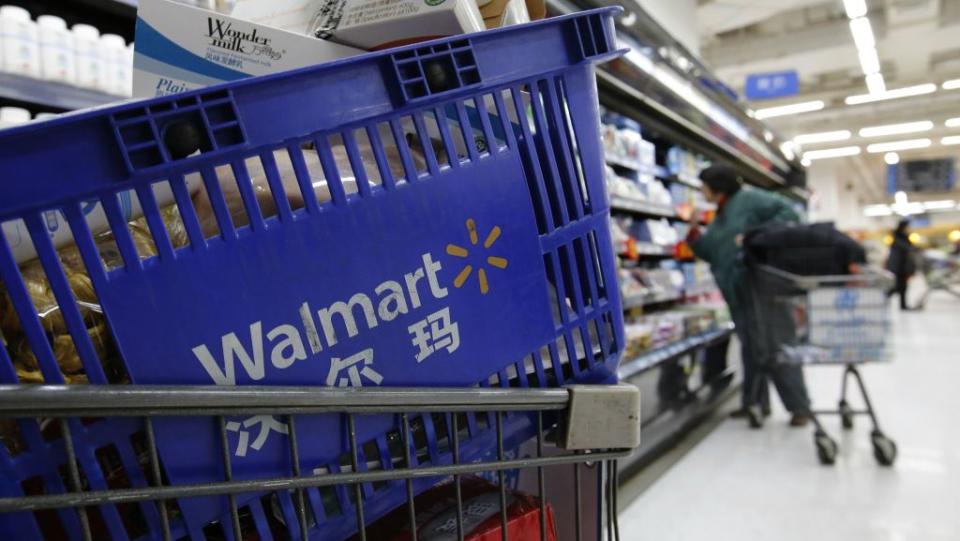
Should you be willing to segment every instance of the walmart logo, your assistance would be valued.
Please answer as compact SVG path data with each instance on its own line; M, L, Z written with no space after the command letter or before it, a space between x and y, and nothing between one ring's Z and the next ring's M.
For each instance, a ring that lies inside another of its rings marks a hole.
M459 289L464 285L473 273L474 268L472 264L467 263L454 280L454 286ZM492 247L503 232L498 226L494 226L487 235L483 243L484 253ZM486 268L482 265L478 265L477 276L480 292L485 295L489 290L489 285ZM460 258L468 258L470 254L469 249L451 243L446 246L446 253L452 256ZM475 220L471 219L466 219L466 226L469 236L471 246L476 247L479 241ZM499 269L505 269L508 264L507 259L489 254L484 260L487 265Z

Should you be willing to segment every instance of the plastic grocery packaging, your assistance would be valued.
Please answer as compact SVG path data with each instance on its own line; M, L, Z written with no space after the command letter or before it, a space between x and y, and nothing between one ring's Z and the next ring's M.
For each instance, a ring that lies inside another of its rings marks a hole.
M28 110L17 107L2 107L0 110L0 129L17 126L26 123L30 121L30 114Z

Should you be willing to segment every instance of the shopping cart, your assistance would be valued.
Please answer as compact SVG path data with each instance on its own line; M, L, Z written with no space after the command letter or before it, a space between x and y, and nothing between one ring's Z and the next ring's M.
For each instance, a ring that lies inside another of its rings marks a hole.
M563 389L456 389L436 388L352 389L299 387L17 386L0 386L0 421L32 422L55 426L61 434L67 459L63 475L68 491L57 495L27 491L29 495L0 497L0 514L8 513L4 539L177 539L181 538L247 540L326 538L322 518L337 513L352 517L358 540L374 539L366 535L372 494L387 487L401 487L410 539L415 540L427 509L417 509L413 491L416 481L449 481L455 485L456 505L447 514L444 539L463 539L469 525L477 526L477 507L488 516L499 516L499 538L519 530L508 515L508 477L519 478L536 492L538 526L532 528L528 517L524 535L510 538L515 541L618 538L616 515L616 461L639 444L639 391L632 385L609 386L573 386ZM228 419L234 416L281 419L279 428L294 436L296 424L312 416L337 414L349 433L349 452L338 471L309 470L302 461L296 436L288 438L289 475L240 480L233 477ZM172 486L162 472L154 426L162 417L200 417L219 427L220 481ZM107 488L97 490L84 475L77 428L91 418L118 417L140 425L144 435L138 456L96 455L107 473ZM362 446L355 429L364 416L395 415L402 430L392 436L387 450ZM198 531L189 529L182 516L182 507L198 496L225 498L230 512ZM497 505L472 505L466 512L460 490L461 476L486 472L494 478L499 496ZM503 419L507 412L529 416L537 434L525 454L517 454L505 447ZM481 420L495 427L489 455L473 461L461 460L460 445ZM440 432L430 442L416 429L428 415ZM434 445L451 450L451 460L431 463L428 457L438 452ZM146 477L144 486L124 477L125 471ZM134 469L110 464L114 461L134 461ZM240 505L238 496L257 494Z
M781 393L796 393L789 371L800 365L844 365L840 398L837 410L810 410L803 412L809 415L815 427L814 438L819 460L824 464L834 464L838 449L837 444L826 432L816 416L825 414L839 415L844 429L852 429L855 415L869 415L872 425L871 439L875 458L882 465L893 465L897 452L896 444L881 431L874 408L857 365L890 360L890 323L886 293L892 283L892 278L886 271L870 268L861 269L858 274L837 276L813 276L793 274L771 266L757 264L749 269L748 301L755 319L752 323L758 334L755 354L763 371L751 392L756 398L769 377L776 383ZM864 410L854 410L847 400L848 383L851 378L855 380L865 406ZM758 405L747 409L751 426L759 427L763 421L763 414Z
M0 283L1 383L125 385L257 385L363 387L558 387L578 383L614 383L624 341L598 127L595 64L617 57L614 7L473 34L451 37L147 100L131 101L0 131ZM230 442L232 479L237 481L289 474L288 439L298 439L300 458L312 470L342 470L352 433L332 416L305 416L292 428L268 414L227 419L219 426L199 417L159 417L151 424L162 473L172 485L202 485L222 480L221 436ZM19 423L0 433L0 496L64 492L67 454L56 426ZM106 490L115 465L134 488L145 486L147 476L138 473L145 429L129 417L75 422L69 427L83 479L96 490ZM396 415L358 416L355 428L360 448L385 452L399 428ZM225 514L227 499L200 495L178 506L192 535ZM470 429L459 442L461 461L482 460L496 443L494 425L467 417ZM412 429L431 451L423 458L436 465L452 459L440 441L441 419L424 415ZM508 450L537 434L530 416L505 411L501 441ZM391 483L366 495L369 520L393 508L405 492ZM333 540L352 535L358 526L342 513L314 517ZM339 509L351 505L346 491L334 491ZM416 478L414 493L430 489L430 478ZM252 505L250 495L237 495L238 506ZM120 457L104 465L101 455Z
M932 293L940 291L960 299L960 256L950 255L938 250L927 250L923 253L921 268L927 288L916 305L922 308Z

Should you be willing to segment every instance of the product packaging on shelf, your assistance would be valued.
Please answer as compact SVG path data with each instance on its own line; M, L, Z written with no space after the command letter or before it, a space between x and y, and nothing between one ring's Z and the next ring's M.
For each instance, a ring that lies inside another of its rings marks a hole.
M30 114L28 110L17 107L2 107L0 110L0 129L12 127L24 124L30 121Z
M92 89L98 89L102 88L103 73L104 69L100 45L100 33L98 29L92 26L84 24L77 24L72 27L74 40L76 80L77 86Z
M0 7L0 36L2 36L2 48L0 52L2 59L0 63L4 71L34 77L40 77L40 58L37 23L32 20L28 11L18 6L5 5Z
M165 0L141 0L139 4L134 60L133 93L138 97L150 97L177 93L218 83L293 69L360 54L362 50L276 28Z
M40 57L41 61L41 74L44 79L66 84L75 84L75 53L73 35L62 18L51 15L42 15L37 18Z
M532 496L512 490L507 491L507 532L501 530L499 487L481 478L473 476L465 476L460 479L463 537L464 541L494 541L502 538L515 539L541 539L540 520L540 502ZM388 541L408 541L415 538L424 541L438 541L457 538L457 502L454 482L447 482L431 489L415 498L414 503L417 510L416 523L416 537L412 535L406 504L367 527L367 538ZM546 541L556 541L557 536L552 506L545 503Z
M280 0L249 0L238 4L234 12L235 16L258 23L304 33L311 36L366 50L378 50L443 37L485 30L484 22L475 0Z

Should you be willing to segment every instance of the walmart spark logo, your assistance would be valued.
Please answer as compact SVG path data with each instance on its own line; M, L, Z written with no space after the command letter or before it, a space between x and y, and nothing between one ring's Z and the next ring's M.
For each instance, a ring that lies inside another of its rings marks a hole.
M454 286L460 289L473 273L473 265L467 263L454 280ZM477 274L480 292L485 295L489 290L489 286L486 269L482 265L478 265ZM502 231L498 226L494 226L487 235L483 243L484 250L489 250L501 235ZM465 258L469 257L469 249L451 243L446 246L446 253L454 257ZM485 258L486 264L499 269L505 269L509 263L506 258L490 255ZM479 239L475 222L472 218L466 220L466 226L472 246L477 246Z

